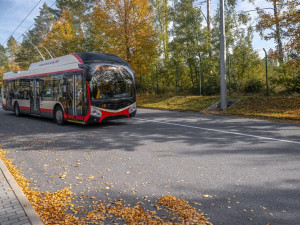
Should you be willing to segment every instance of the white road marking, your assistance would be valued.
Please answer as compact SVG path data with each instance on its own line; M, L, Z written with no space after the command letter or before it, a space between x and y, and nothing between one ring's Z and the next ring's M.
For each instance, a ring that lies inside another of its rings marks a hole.
M166 124L170 125L183 127L197 129L201 130L212 131L222 133L237 135L242 136L251 137L265 140L269 140L283 142L296 144L300 144L300 142L288 140L273 138L260 136L247 134L235 132L221 130L208 128L199 127L187 125L175 123L169 122L164 122L160 121L143 119L139 118L134 118L137 120L156 123Z

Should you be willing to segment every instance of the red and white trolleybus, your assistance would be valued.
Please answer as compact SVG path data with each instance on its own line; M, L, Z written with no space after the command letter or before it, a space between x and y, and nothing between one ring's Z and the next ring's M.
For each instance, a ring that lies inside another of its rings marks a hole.
M95 53L76 53L31 64L27 71L4 73L3 77L2 98L2 109L13 111L17 117L23 114L29 114L52 118L60 125L67 121L85 124L89 123L102 122L110 119L123 118L129 118L135 116L136 110L135 77L134 72L128 63L114 55Z

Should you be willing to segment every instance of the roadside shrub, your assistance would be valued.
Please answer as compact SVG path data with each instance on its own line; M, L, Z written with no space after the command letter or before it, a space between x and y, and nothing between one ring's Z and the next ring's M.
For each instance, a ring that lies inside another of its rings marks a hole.
M254 78L246 82L244 89L245 92L248 93L257 93L262 91L264 87L264 86L263 82L259 79L258 78Z
M300 74L299 76L290 78L291 79L287 80L285 85L287 89L288 93L300 93Z

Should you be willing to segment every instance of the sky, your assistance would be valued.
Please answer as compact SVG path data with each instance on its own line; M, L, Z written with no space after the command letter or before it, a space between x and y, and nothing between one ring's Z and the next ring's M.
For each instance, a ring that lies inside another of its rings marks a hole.
M4 0L0 0L0 44L6 46L6 41L21 22L34 7L39 1L41 2L38 5L22 24L15 32L13 35L15 39L21 42L23 37L19 37L34 23L34 18L39 15L39 9L45 2L49 5L53 4L55 0ZM260 57L264 57L263 47L268 51L270 48L274 48L275 44L273 40L267 41L261 39L258 33L255 33L253 41L253 46L259 53ZM248 2L248 0L237 0L237 12L250 10L256 8L253 4ZM255 0L255 5L262 7L270 7L265 0ZM211 0L211 12L213 13L216 9L219 2L218 0ZM256 14L255 12L249 12L255 21ZM206 8L203 4L203 13L206 14ZM199 0L200 3L204 0Z
M17 27L21 22L39 1L40 0L0 0L0 44L6 46L6 43L4 44L10 36L11 34ZM39 9L45 1L49 5L53 4L54 0L42 0L39 4L34 10L27 18L13 35L16 40L17 38L19 42L22 41L22 37L18 38L34 23L34 18L39 15Z

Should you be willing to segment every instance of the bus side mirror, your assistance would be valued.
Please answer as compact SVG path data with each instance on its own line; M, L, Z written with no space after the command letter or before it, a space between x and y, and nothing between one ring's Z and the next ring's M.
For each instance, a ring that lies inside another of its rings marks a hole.
M92 78L92 71L90 66L86 64L79 64L79 66L78 64L79 68L83 68L83 75L86 81L90 81Z

